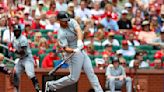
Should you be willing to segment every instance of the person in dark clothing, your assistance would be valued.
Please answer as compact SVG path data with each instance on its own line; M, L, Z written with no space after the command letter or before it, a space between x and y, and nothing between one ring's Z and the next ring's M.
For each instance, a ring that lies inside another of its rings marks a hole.
M132 29L131 21L127 19L128 10L127 12L127 10L123 10L122 13L120 20L118 21L119 29Z

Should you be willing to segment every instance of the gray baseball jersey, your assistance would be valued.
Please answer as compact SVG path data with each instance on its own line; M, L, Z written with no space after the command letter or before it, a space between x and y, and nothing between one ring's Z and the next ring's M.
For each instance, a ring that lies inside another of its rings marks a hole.
M16 55L20 58L26 57L24 56L31 55L32 56L30 48L28 42L27 38L25 36L21 35L17 40L15 37L13 44L14 48L18 51L20 50L22 46L27 46L27 48L25 50L25 55L18 54Z
M77 22L73 19L69 19L71 20L68 22L68 28L65 29L61 28L59 29L58 34L58 38L60 46L65 47L67 46L71 48L77 48L77 38L75 30L75 28L79 26Z
M65 86L70 85L78 81L79 77L80 77L81 69L83 69L87 76L91 84L95 91L96 92L103 92L103 91L100 85L97 77L94 73L94 71L92 67L91 61L87 54L83 51L82 51L75 53L71 58L69 64L70 71L70 75L64 77L56 81L48 81L46 84L46 89L49 88L51 90L59 89L64 87ZM74 19L70 19L70 21L68 23L68 28L65 29L61 28L60 28L58 32L58 36L59 44L63 47L67 47L67 46L74 49L77 48L77 38L75 30L79 25L78 24Z

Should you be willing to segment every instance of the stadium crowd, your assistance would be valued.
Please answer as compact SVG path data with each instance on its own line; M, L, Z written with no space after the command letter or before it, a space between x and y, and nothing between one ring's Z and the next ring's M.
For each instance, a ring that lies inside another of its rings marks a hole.
M66 11L69 13L70 17L76 19L80 26L84 34L84 39L85 49L92 61L93 67L98 67L101 69L105 69L112 61L112 57L118 57L120 63L124 67L133 67L135 61L139 63L139 68L163 68L164 52L164 2L161 0L71 0L32 0L0 0L0 30L1 42L6 45L13 41L14 37L12 25L16 24L20 25L22 30L22 34L26 36L30 45L35 62L36 67L40 67L45 68L53 67L59 63L60 63L63 55L58 53L59 47L57 40L57 33L60 26L56 18L59 11ZM5 56L9 57L14 56L9 52L2 50L0 50L6 53ZM69 67L66 65L62 67Z

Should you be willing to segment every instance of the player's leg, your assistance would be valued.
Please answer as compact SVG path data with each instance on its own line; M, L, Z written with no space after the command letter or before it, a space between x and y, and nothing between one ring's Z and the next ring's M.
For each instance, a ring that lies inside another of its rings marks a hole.
M40 89L38 81L35 75L34 68L34 63L32 58L30 57L26 57L28 58L25 58L23 62L23 66L25 67L25 71L27 75L32 81L33 84L36 91L36 92L40 92Z
M100 84L98 79L94 72L91 62L90 58L89 58L85 52L82 53L86 56L85 57L83 65L84 72L85 72L91 84L95 91L96 92L103 92L103 91Z
M13 84L15 88L15 90L14 88L15 92L19 92L19 84L21 72L24 70L21 64L21 61L19 61L15 66L14 68L15 72L14 73L14 77Z
M46 84L47 88L50 90L59 89L69 85L73 84L77 82L80 76L81 71L83 62L84 56L80 51L79 53L75 53L75 54L71 59L69 66L70 70L70 75L64 77L56 81L48 81Z

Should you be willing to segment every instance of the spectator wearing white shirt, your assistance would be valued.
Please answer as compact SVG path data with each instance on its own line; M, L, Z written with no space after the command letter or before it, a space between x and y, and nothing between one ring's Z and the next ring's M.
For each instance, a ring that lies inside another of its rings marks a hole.
M100 9L100 2L96 1L98 2L94 2L94 7L91 11L91 15L94 16L100 16L104 14L104 10Z
M131 60L130 64L129 62L129 67L132 68L134 67L134 62L138 62L139 64L139 68L148 68L149 67L149 63L144 61L143 58L143 53L141 52L137 52L135 56L134 55L134 60Z
M44 2L41 0L38 2L38 7L37 7L35 12L35 16L41 16L44 11L43 10Z
M2 40L4 43L8 43L13 42L14 38L14 34L11 29L6 29L3 34Z
M86 8L86 1L82 0L80 3L80 7L79 8L75 10L75 17L79 17L83 20L81 21L84 21L89 18L91 17L91 15L90 10Z
M136 52L134 48L130 46L128 46L128 44L127 40L123 40L122 43L122 48L116 52L122 54L124 56L130 56L128 57L133 56L134 56Z
M58 0L58 2L56 2L56 9L59 11L67 11L67 7L68 7L66 3L65 4L64 0Z
M114 46L120 46L120 45L117 39L114 39L114 33L112 32L111 31L108 35L108 39L106 39L106 40L102 42L102 46L104 46L108 44L112 44Z
M60 27L60 25L59 24L55 22L55 17L53 16L52 15L49 19L49 24L46 25L46 29L53 30L56 32Z

